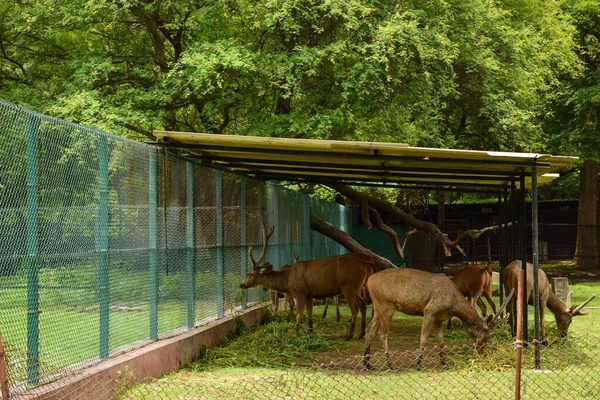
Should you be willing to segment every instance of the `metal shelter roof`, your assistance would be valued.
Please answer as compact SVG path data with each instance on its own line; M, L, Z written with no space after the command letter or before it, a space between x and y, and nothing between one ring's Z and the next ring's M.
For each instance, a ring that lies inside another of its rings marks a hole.
M181 155L208 163L215 167L272 181L335 183L359 186L378 186L412 188L426 188L446 190L493 190L511 186L513 181L519 189L521 176L525 175L525 188L531 188L531 172L536 167L538 187L557 178L561 169L573 165L579 158L546 154L478 151L413 147L406 144L396 143L277 138L162 131L155 131L156 142L151 144L172 149L180 149Z

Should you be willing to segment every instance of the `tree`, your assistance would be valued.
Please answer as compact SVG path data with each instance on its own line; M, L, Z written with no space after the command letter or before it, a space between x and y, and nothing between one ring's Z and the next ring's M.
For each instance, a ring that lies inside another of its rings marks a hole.
M577 54L579 58L580 73L574 76L563 76L560 94L552 104L552 114L546 122L547 130L552 133L551 150L561 149L580 156L582 160L580 167L578 229L575 262L582 267L599 267L598 218L598 175L600 152L600 2L596 0L564 0L561 5L571 17L577 30Z

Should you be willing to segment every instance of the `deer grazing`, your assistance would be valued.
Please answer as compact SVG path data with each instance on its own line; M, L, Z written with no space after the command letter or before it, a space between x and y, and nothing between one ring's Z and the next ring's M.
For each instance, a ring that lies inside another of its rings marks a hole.
M488 266L481 268L477 266L467 266L458 270L451 280L457 285L463 296L467 297L468 301L474 306L475 295L481 291L482 291L482 295L490 305L495 315L496 313L496 306L492 297L491 285L492 281L491 275L492 271L490 267ZM477 299L477 304L480 308L484 317L487 313L487 308L481 297Z
M564 304L552 290L544 270L538 269L539 311L540 309L540 334L543 342L547 343L545 335L545 325L544 314L546 306L554 314L559 332L562 337L566 337L571 323L574 316L587 315L581 312L582 308L590 302L596 295L592 295L578 306L571 306L570 301L572 293L567 294L567 304ZM522 269L522 260L515 260L505 267L503 273L502 277L505 290L517 289L518 274ZM533 298L534 272L532 263L526 263L527 285L527 303L533 306ZM516 301L513 297L509 303L507 309L512 312L509 318L509 322L513 336L516 335L516 320L514 317L516 314Z
M362 317L360 338L364 336L366 321L365 323L366 304L363 298L363 287L367 279L375 269L375 261L372 257L359 254L350 254L338 256L332 256L310 261L300 261L288 268L282 268L277 271L273 270L273 266L268 263L262 265L252 257L251 248L249 248L249 254L253 267L240 286L243 289L259 286L293 295L296 307L296 332L298 332L302 321L302 314L305 306L307 306L309 331L312 331L312 298L318 298L331 297L339 294L343 295L352 313L351 325L345 340L353 338L358 313L359 309ZM263 254L266 254L266 247L268 240L266 229L263 224Z
M499 315L506 306L506 300L496 314L485 320L480 316L475 308L467 301L454 283L446 276L442 274L436 274L414 269L403 268L383 270L372 275L367 282L367 287L373 304L374 316L367 329L365 343L364 363L367 368L371 369L370 358L371 342L375 334L379 334L387 358L388 366L392 368L390 360L388 342L388 334L395 309L409 315L424 316L420 339L419 352L416 368L420 368L423 350L431 332L435 331L441 349L443 342L443 322L453 317L459 318L478 347L483 348L487 343L489 336L489 329L497 324ZM440 351L440 359L444 362L444 353ZM480 296L479 292L476 297Z

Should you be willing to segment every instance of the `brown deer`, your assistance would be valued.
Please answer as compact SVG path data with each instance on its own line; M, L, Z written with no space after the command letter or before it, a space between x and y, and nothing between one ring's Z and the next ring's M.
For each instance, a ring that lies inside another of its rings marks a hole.
M596 295L592 295L579 306L571 306L570 301L572 293L567 294L567 304L565 305L552 290L544 270L538 269L538 280L540 319L540 334L543 342L547 343L545 335L545 325L544 314L546 306L554 314L559 332L560 336L567 337L568 330L574 316L587 315L581 312L582 308L590 302ZM505 267L503 273L502 277L505 290L517 289L518 276L518 272L522 270L522 260L515 260ZM533 265L530 263L526 263L527 283L527 303L533 306L533 296L534 274ZM516 314L516 301L513 297L509 303L507 309L512 312L509 318L509 322L513 336L516 335L516 322L514 317Z
M309 331L313 330L312 317L312 299L328 297L342 294L351 310L352 320L346 340L352 339L354 332L359 309L362 317L360 338L364 336L366 321L365 323L366 304L362 296L364 283L376 268L375 260L371 257L359 254L350 254L338 256L332 256L310 261L300 261L289 268L285 268L275 271L270 263L260 266L253 258L249 248L249 253L253 268L240 285L242 289L258 286L262 286L268 289L289 293L293 296L296 307L296 332L298 332L301 324L304 307L307 306ZM266 253L266 244L268 240L266 236L266 229L262 229L265 237L263 253Z
M374 335L378 333L380 339L383 344L389 368L392 368L389 357L388 334L395 309L409 315L424 316L420 339L419 352L416 368L420 368L422 353L431 332L435 331L441 349L443 342L443 322L453 317L459 318L478 347L482 348L486 345L489 335L489 328L495 325L501 312L506 306L506 301L494 316L485 320L479 315L477 311L465 298L454 283L445 274L436 274L414 269L403 268L383 270L372 275L367 282L367 287L373 304L374 316L367 329L365 343L364 363L367 368L372 368L369 361L371 344ZM444 364L444 353L440 351L440 358ZM480 296L479 292L476 297Z
M493 311L493 314L496 314L497 309L492 297L491 285L492 281L491 275L492 271L490 267L488 266L481 268L477 266L465 266L457 271L455 275L451 279L458 287L461 292L474 307L475 305L475 295L481 291L482 291L482 295L490 305ZM480 308L484 317L487 313L487 308L481 297L477 299L477 304Z

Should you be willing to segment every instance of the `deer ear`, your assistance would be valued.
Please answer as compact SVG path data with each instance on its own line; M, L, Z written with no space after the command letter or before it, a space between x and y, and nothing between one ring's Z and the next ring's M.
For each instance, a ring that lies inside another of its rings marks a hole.
M273 268L273 265L269 263L266 263L264 266L265 271L268 272L272 272Z

